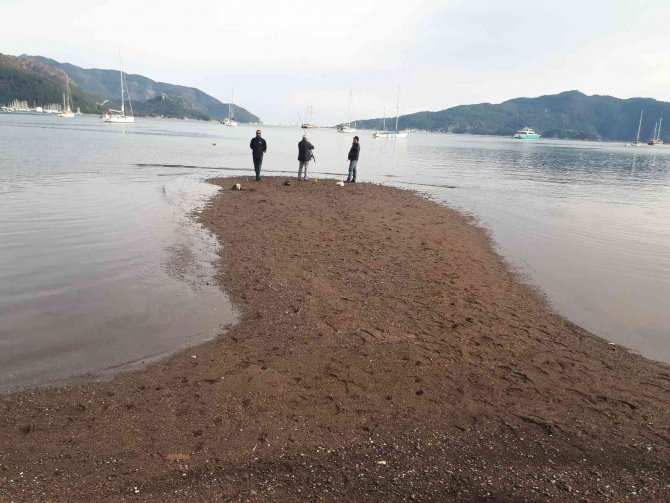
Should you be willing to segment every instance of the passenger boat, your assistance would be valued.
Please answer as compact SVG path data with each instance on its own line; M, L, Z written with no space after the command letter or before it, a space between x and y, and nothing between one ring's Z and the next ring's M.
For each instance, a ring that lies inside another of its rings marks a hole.
M513 136L513 138L518 139L538 139L542 136L541 135L537 133L532 129L528 127L524 127L524 128L516 132Z

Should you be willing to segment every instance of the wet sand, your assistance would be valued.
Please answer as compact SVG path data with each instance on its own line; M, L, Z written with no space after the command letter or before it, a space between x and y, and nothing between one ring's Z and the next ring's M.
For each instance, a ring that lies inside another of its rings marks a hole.
M266 178L257 184L246 178L217 180L223 189L201 217L223 243L219 281L241 312L241 321L215 340L108 383L94 383L0 396L0 501L133 501L302 500L433 501L482 499L501 500L670 500L670 367L642 358L592 335L554 313L539 293L521 281L494 252L488 235L463 216L407 191L368 184L338 186L332 181L283 183L284 178ZM227 190L238 180L247 191Z

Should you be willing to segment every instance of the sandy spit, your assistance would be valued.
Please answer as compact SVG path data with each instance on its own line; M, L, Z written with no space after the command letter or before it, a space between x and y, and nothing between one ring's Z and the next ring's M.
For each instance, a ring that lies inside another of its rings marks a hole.
M242 312L241 322L215 340L109 382L36 390L0 396L0 501L413 501L530 500L575 501L670 500L670 368L608 343L558 316L538 293L518 279L494 252L488 235L463 216L408 191L364 183L339 187L332 181L302 182L266 177L259 183L242 178L214 180L223 187L200 218L222 241L219 282ZM238 181L244 190L229 190Z

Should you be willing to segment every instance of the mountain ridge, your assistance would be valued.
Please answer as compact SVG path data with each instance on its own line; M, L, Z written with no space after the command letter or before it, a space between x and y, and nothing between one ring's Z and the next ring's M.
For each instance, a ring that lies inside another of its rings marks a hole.
M41 103L60 102L66 73L70 80L75 107L80 106L85 113L102 113L106 108L119 106L120 93L119 88L119 70L112 70L95 68L87 69L68 63L63 63L41 56L22 55L18 56L0 55L0 103L6 103L15 99ZM125 74L130 95L136 115L176 117L206 120L211 119L222 119L228 116L229 103L224 103L197 88L155 81L139 74ZM261 122L258 117L244 108L233 104L233 112L237 121L243 123L252 123Z
M415 129L440 132L510 136L522 127L530 126L545 137L595 140L628 141L635 139L641 110L644 110L645 120L642 127L641 140L651 136L655 122L664 116L670 117L670 103L642 97L623 99L605 95L587 95L576 89L556 94L536 97L518 97L497 104L487 103L460 105L435 112L425 111L399 116L399 129ZM356 120L356 125L362 129L378 129L382 118ZM665 138L663 130L660 137Z

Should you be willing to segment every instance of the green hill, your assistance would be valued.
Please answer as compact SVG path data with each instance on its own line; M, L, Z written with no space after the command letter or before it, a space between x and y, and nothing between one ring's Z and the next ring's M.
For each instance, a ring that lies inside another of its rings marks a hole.
M143 76L134 74L125 74L131 99L134 105L137 103L137 110L144 110L147 115L160 115L174 117L187 117L197 119L207 118L222 119L228 116L228 105L196 88L165 83L155 81ZM45 57L22 55L20 59L39 62L63 70L85 91L95 96L115 102L119 100L119 70L91 69L86 69L67 63L62 63ZM242 107L234 106L234 115L237 121L243 123L260 122L259 118ZM172 106L166 108L166 100L162 96L167 97ZM152 104L156 104L157 108L152 108Z
M654 123L662 117L670 118L670 103L647 98L621 99L609 96L588 96L578 91L569 91L554 95L548 95L535 98L517 98L498 104L488 104L462 105L435 112L422 112L401 116L399 120L399 129L410 129L471 134L510 135L524 126L530 126L545 137L626 141L635 139L641 110L645 110L641 138L646 140L652 134ZM364 129L381 129L381 119L357 120L357 126ZM669 138L662 131L661 138Z
M62 95L65 89L66 73L70 80L74 108L80 107L83 113L100 113L109 108L120 108L119 70L86 69L38 56L10 56L0 54L0 104L7 104L14 100L27 101L29 105L38 104L62 103ZM228 116L228 105L195 88L158 82L139 75L128 74L126 78L135 114L139 116L158 116L206 120L211 119L222 119ZM242 107L234 106L234 115L237 121L243 123L260 122L259 118Z
M62 70L38 62L21 60L20 58L0 54L0 104L7 104L14 100L27 101L29 105L44 105L54 103L62 103L62 97L66 87L66 74ZM80 89L71 79L70 85L74 108L80 107L84 113L96 113L96 98Z

